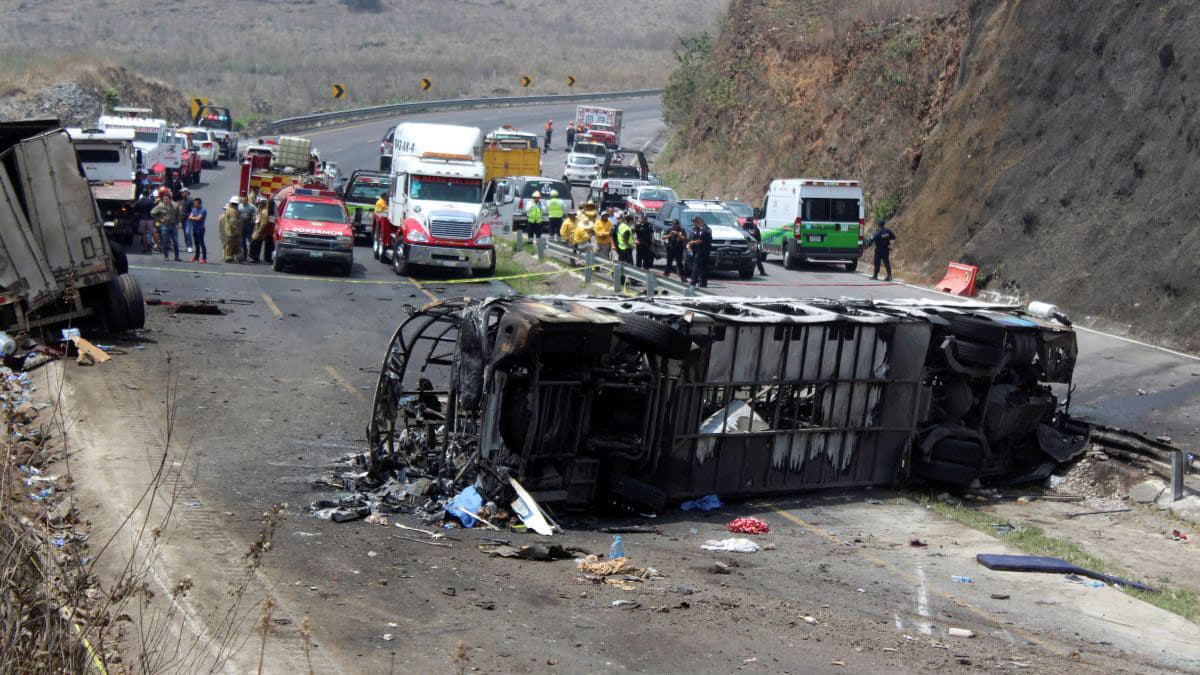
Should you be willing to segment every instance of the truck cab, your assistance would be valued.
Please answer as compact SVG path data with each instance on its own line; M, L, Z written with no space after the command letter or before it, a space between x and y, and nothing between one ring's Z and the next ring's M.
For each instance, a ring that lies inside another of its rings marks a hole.
M429 266L472 271L489 275L493 273L496 261L492 227L483 209L483 183L485 168L482 159L482 133L478 128L439 124L401 123L395 129L389 189L389 207L385 214L375 214L373 233L373 255L384 263L389 261L397 275L408 275L414 266Z
M317 187L289 185L272 194L275 250L273 269L280 272L294 265L310 263L334 266L342 276L349 276L352 272L354 239L349 216L339 195L335 192Z
M154 165L160 165L167 170L179 170L182 161L181 150L169 140L169 125L164 119L147 117L152 112L147 108L126 108L118 107L113 109L114 114L99 116L97 124L98 129L108 131L124 129L133 131L134 135L133 144L139 154L139 169L148 172Z
M373 218L376 203L380 196L389 194L390 175L384 172L365 170L354 170L341 193L341 197L349 212L356 243L361 240L371 241L372 236Z
M67 132L75 148L81 166L101 215L105 232L111 240L126 244L132 242L136 221L132 207L136 197L135 175L137 168L136 151L133 146L134 131L126 129L111 130L68 128Z

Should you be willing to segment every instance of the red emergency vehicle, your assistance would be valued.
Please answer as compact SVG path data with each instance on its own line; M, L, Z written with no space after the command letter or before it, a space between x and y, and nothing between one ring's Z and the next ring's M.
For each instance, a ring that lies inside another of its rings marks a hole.
M344 204L336 192L321 188L289 185L272 194L275 252L272 266L275 271L282 271L297 264L314 263L334 266L342 276L349 276L352 272L354 239L351 222Z

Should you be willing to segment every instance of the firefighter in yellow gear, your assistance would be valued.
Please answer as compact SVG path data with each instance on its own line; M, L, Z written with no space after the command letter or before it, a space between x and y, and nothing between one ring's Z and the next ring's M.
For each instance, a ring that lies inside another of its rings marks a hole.
M382 193L377 200L374 206L374 213L382 213L387 211L388 206L387 197L387 193Z
M575 226L576 216L573 211L568 217L564 218L558 232L559 236L563 241L565 243L570 244L573 240L573 233Z
M241 256L241 239L242 227L240 215L237 208L241 200L237 197L233 197L229 202L219 219L219 234L223 244L224 262L229 263L237 262Z

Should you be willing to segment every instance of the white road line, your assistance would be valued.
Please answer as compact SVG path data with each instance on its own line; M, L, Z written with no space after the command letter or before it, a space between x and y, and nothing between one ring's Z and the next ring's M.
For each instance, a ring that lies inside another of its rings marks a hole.
M917 613L922 617L928 619L930 615L928 607L928 597L926 585L926 578L924 570L922 566L917 566L917 572L919 580L918 593ZM921 634L926 635L932 635L932 627L929 622L923 621L918 624L918 629Z

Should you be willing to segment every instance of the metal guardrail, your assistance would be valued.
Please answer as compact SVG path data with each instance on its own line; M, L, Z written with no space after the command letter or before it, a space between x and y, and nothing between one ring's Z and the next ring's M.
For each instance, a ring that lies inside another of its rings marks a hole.
M585 283L591 283L596 274L611 281L614 294L618 294L626 290L626 281L632 281L639 285L638 293L650 296L665 294L693 296L705 293L695 286L659 277L652 272L622 263L600 258L592 251L578 252L569 246L544 237L538 239L535 244L538 259L543 261L548 254L571 264L581 264ZM516 231L515 240L517 248L522 248L525 239L523 231Z
M535 103L564 103L655 96L662 93L661 89L640 90L575 94L495 97L414 102L380 105L354 109L308 114L272 121L266 125L271 132L278 132L318 125L335 121L340 122L375 117L430 111L473 107L521 105Z

